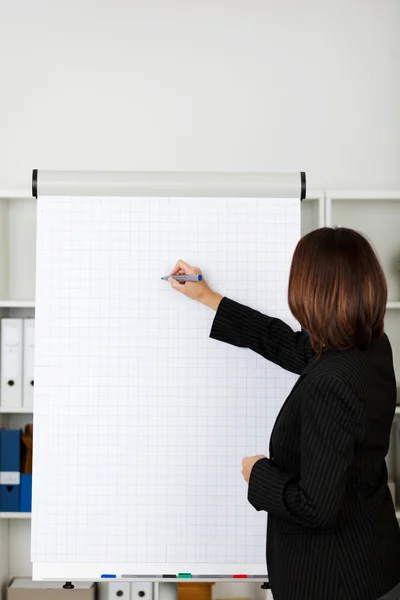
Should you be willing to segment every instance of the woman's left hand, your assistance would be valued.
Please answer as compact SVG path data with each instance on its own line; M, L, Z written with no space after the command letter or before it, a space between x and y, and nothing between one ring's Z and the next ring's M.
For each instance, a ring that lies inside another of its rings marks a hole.
M257 455L252 457L247 457L242 460L242 473L243 477L247 483L249 483L251 472L256 462L266 457L263 455Z

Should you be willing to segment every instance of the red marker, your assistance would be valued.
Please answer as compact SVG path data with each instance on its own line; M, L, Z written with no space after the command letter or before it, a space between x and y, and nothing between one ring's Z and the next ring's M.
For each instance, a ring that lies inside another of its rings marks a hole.
M247 579L247 575L245 574L237 574L232 576L234 577L232 578L239 579Z

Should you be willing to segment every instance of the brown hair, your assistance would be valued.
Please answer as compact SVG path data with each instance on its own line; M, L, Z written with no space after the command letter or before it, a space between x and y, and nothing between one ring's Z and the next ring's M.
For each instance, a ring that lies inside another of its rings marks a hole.
M358 348L365 349L372 341L381 337L383 333L387 296L387 286L386 279L379 261L371 245L363 235L351 229L323 227L305 235L298 243L293 256L290 273L288 298L291 311L302 327L308 332L314 349L318 352L325 350L344 350Z

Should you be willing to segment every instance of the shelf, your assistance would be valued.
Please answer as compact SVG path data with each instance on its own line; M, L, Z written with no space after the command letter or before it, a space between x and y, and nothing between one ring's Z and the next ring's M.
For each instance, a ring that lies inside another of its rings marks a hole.
M35 301L33 300L16 300L18 301L10 300L0 300L0 308L34 308L35 306Z
M0 413L7 414L33 414L33 407L22 407L16 408L18 407L12 407L0 406Z
M0 512L0 519L31 519L31 513L23 512ZM396 516L400 521L400 508L397 508L396 512Z
M13 189L7 190L0 190L0 201L17 200L37 200L32 197L32 191L27 188L26 190L11 190Z
M33 408L26 407L16 408L9 408L0 406L0 413L5 414L33 414ZM395 414L400 414L400 406L397 406L395 410Z
M306 201L313 201L313 202L317 201L321 199L323 200L325 196L325 192L322 190L307 190L306 194L306 198L304 198L303 202Z
M386 307L388 309L400 309L400 301L388 301Z
M0 512L0 518L3 519L30 519L31 517L31 513L25 512Z
M4 300L0 300L0 308L35 308L35 301L33 300L20 301ZM400 301L388 301L386 307L388 309L400 309Z
M11 414L33 414L33 408L25 407L17 408L13 408L1 407L0 405L0 413ZM400 406L397 406L395 410L396 414L400 414Z
M326 197L333 201L338 200L354 200L358 201L369 200L375 201L386 200L400 200L400 190L366 190L362 191L350 190L330 190L326 192Z

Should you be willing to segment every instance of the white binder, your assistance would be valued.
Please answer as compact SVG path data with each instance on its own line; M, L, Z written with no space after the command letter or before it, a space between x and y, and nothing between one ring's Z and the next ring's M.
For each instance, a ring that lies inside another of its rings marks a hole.
M24 407L33 408L34 378L34 349L35 337L34 318L24 319L24 356L23 379L23 396L22 403Z
M1 322L1 398L0 402L2 407L11 408L20 408L22 405L22 366L23 344L23 319L18 319L4 318Z

